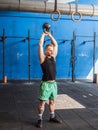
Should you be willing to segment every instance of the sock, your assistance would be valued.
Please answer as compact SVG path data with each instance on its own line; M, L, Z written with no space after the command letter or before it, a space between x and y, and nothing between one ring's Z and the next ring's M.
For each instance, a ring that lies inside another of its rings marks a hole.
M39 113L38 115L40 120L44 119L42 118L44 110L44 108L40 108Z
M38 114L40 120L42 120L42 114Z
M55 117L55 113L53 112L50 113L50 118L54 118Z

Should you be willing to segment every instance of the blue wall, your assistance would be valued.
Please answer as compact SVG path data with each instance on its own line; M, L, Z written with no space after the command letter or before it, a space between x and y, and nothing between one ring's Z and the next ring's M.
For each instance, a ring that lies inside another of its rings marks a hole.
M61 15L61 19L56 22L55 22L50 19L50 15L46 14L19 12L11 12L1 11L0 14L0 80L4 79L3 78L3 66L4 68L4 75L8 76L9 81L11 79L28 79L30 75L30 79L36 79L41 78L41 74L42 75L38 57L38 45L39 39L43 30L42 31L42 27L43 23L48 22L51 24L51 31L56 39L58 43L59 47L59 50L58 55L56 59L57 67L57 78L71 78L72 74L71 54L72 48L73 33L74 31L76 35L75 48L75 78L86 78L91 70L93 66L93 59L94 33L95 31L98 36L98 18L96 17L82 17L82 20L79 22L74 22L71 20L71 16ZM1 36L3 35L3 29L4 31L4 35L7 36L18 36L21 38L14 38L10 37L5 39L4 50L4 65L3 62L3 44ZM96 61L98 58L98 39L96 36ZM30 50L28 51L28 40L25 38L28 37L28 31L30 31ZM45 45L50 42L46 37L46 41ZM28 53L30 54L30 59L28 57ZM28 65L29 59L30 61L30 66ZM87 37L90 36L92 37Z

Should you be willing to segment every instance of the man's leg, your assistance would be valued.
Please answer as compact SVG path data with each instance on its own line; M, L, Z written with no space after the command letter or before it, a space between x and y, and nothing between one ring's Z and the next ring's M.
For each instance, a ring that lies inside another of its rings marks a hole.
M50 118L54 118L55 116L55 105L54 100L49 100L49 106L50 114Z
M62 121L56 118L55 113L55 104L54 100L49 100L49 104L50 116L50 122L58 123L62 123Z
M37 127L42 128L43 118L43 114L45 105L45 101L40 100L38 108L38 113L39 119L38 120Z

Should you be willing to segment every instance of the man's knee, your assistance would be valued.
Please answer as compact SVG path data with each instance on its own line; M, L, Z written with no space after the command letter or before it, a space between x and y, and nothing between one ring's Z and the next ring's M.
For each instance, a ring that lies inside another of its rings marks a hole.
M54 100L49 100L49 104L52 105L54 105Z
M44 109L45 103L45 101L41 101L40 100L39 105L40 110L41 108Z

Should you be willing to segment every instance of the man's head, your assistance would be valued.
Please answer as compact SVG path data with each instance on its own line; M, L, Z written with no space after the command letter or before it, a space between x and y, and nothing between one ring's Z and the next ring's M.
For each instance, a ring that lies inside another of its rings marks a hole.
M48 44L47 46L46 44L46 56L52 56L53 54L53 45L52 44Z

